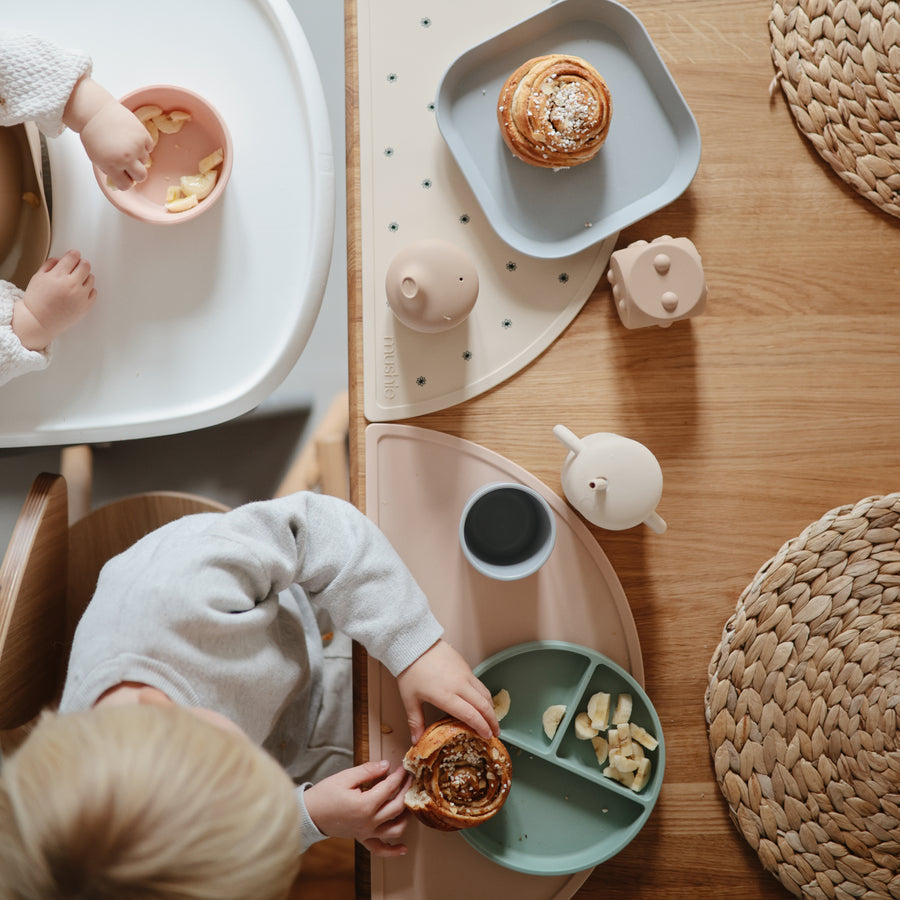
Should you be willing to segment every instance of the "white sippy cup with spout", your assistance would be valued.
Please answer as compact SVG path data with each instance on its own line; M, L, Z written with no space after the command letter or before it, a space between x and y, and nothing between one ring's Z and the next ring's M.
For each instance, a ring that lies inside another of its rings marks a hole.
M657 533L663 533L668 526L655 510L663 490L662 470L652 452L637 441L612 433L597 432L580 439L564 425L555 425L553 434L569 451L561 470L562 487L568 502L589 522L609 530L623 530L642 523Z

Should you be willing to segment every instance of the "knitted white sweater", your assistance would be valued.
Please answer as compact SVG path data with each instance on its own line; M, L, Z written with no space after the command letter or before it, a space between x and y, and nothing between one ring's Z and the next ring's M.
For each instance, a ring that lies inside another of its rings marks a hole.
M33 120L40 130L49 137L59 136L65 128L62 117L71 92L80 78L91 73L92 65L90 57L82 51L64 49L50 42L33 35L0 29L0 125L5 126Z
M51 359L52 345L43 351L33 351L25 348L13 330L11 324L15 302L23 296L24 292L11 283L0 280L0 387L17 377L33 371L38 371L47 367Z

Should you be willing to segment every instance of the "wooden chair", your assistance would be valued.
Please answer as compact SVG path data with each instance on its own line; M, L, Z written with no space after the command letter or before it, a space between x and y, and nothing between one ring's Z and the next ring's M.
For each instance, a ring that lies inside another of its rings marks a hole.
M73 484L62 475L43 473L35 479L16 524L0 568L0 750L9 753L26 736L30 724L43 709L58 702L73 630L91 597L102 565L150 531L187 514L228 510L221 503L191 494L161 491L137 494L89 511L91 467L90 448L81 447L62 458ZM319 486L323 492L347 497L347 394L338 397L276 491L277 496ZM331 839L314 846L304 856L303 868L293 894L326 898L353 897L354 842ZM79 516L70 516L69 495L79 507Z
M0 732L14 732L3 736L5 749L40 711L58 699L72 633L92 594L100 568L108 560L157 527L190 513L227 510L223 504L193 495L173 492L156 492L137 495L100 507L69 527L67 485L62 475L44 473L37 477L25 501L0 568Z

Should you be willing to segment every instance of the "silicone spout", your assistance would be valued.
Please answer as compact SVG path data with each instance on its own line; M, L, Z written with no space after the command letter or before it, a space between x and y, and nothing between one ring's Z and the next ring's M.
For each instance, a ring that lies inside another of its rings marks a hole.
M583 448L583 441L564 425L559 424L553 427L553 435L566 447L572 452L577 455Z
M667 523L654 511L644 520L644 524L649 528L656 533L661 534L665 532L667 528Z
M608 484L608 479L603 476L598 476L591 479L588 483L588 487L592 490L600 492L606 491Z

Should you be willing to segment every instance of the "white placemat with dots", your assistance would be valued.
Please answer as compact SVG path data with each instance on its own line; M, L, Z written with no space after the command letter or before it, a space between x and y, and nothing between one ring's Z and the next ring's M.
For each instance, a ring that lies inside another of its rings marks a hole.
M584 251L562 259L535 259L514 250L495 234L440 134L433 111L437 90L446 69L462 52L546 7L538 0L525 0L513 6L494 0L458 0L427 10L412 0L357 0L358 34L364 372L364 410L368 421L391 421L442 410L493 388L529 364L557 338L582 308L605 270L616 241L617 233ZM479 297L468 319L448 331L430 334L415 331L398 322L386 302L385 275L392 258L403 248L426 237L454 243L473 258L479 277Z

